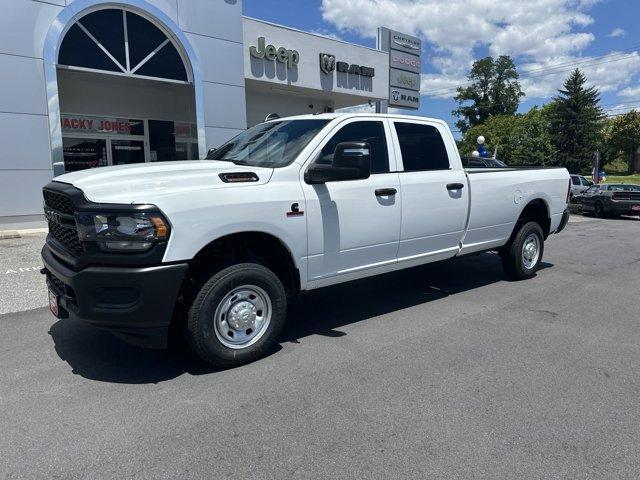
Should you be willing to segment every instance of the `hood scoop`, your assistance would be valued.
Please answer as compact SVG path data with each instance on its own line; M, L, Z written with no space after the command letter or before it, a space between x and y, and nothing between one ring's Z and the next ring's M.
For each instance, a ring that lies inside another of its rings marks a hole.
M223 182L228 183L240 183L255 182L259 181L259 177L253 172L233 172L229 173L220 173L219 177Z

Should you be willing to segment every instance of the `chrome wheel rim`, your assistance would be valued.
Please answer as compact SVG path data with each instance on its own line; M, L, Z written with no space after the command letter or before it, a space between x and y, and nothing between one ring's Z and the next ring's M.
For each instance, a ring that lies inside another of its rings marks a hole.
M272 306L268 294L260 287L253 285L244 285L235 288L226 294L216 309L214 318L216 335L219 341L228 348L237 349L246 348L256 343L265 333L270 323L272 315Z
M526 269L532 269L536 264L538 262L540 249L540 242L539 238L536 234L532 233L525 238L523 245L522 252L522 260L523 264Z

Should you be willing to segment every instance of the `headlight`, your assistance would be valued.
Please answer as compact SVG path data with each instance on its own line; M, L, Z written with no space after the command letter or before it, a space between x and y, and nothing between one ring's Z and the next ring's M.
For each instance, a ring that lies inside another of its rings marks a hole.
M96 241L102 250L120 252L136 252L148 250L154 243L168 240L170 228L168 223L160 213L81 213L78 217L78 228L80 239L84 241Z

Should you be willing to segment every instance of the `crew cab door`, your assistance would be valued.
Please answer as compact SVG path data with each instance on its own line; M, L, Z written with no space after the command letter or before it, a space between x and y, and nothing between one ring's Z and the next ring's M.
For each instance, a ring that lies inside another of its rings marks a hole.
M330 284L343 280L345 275L355 278L367 275L363 271L373 268L395 263L400 232L401 208L399 180L392 148L389 141L390 136L389 123L385 120L363 117L346 120L336 125L320 144L301 173L301 181L306 201L306 209L308 240L308 279L310 287ZM303 176L305 169L313 162L331 164L336 144L356 141L370 144L371 160L371 175L368 179L335 181L312 185L305 183Z
M411 261L418 263L454 256L458 252L460 243L463 237L468 213L469 190L466 176L454 152L454 141L445 125L436 122L393 119L391 129L397 156L400 162L400 186L402 206L401 230L398 255L398 262Z

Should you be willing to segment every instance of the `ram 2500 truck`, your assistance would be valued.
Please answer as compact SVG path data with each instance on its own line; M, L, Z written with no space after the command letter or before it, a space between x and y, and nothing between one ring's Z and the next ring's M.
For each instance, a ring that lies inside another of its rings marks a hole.
M541 262L546 238L566 226L570 174L563 168L495 168L463 169L452 133L443 121L416 117L366 114L319 114L278 119L255 125L209 154L210 160L123 165L73 172L58 177L44 188L45 212L50 232L42 252L52 312L59 317L73 316L140 345L165 347L171 326L181 325L193 350L206 361L219 366L230 366L257 359L272 347L284 325L288 297L316 288L483 251L498 251L505 271L513 280L533 277Z

